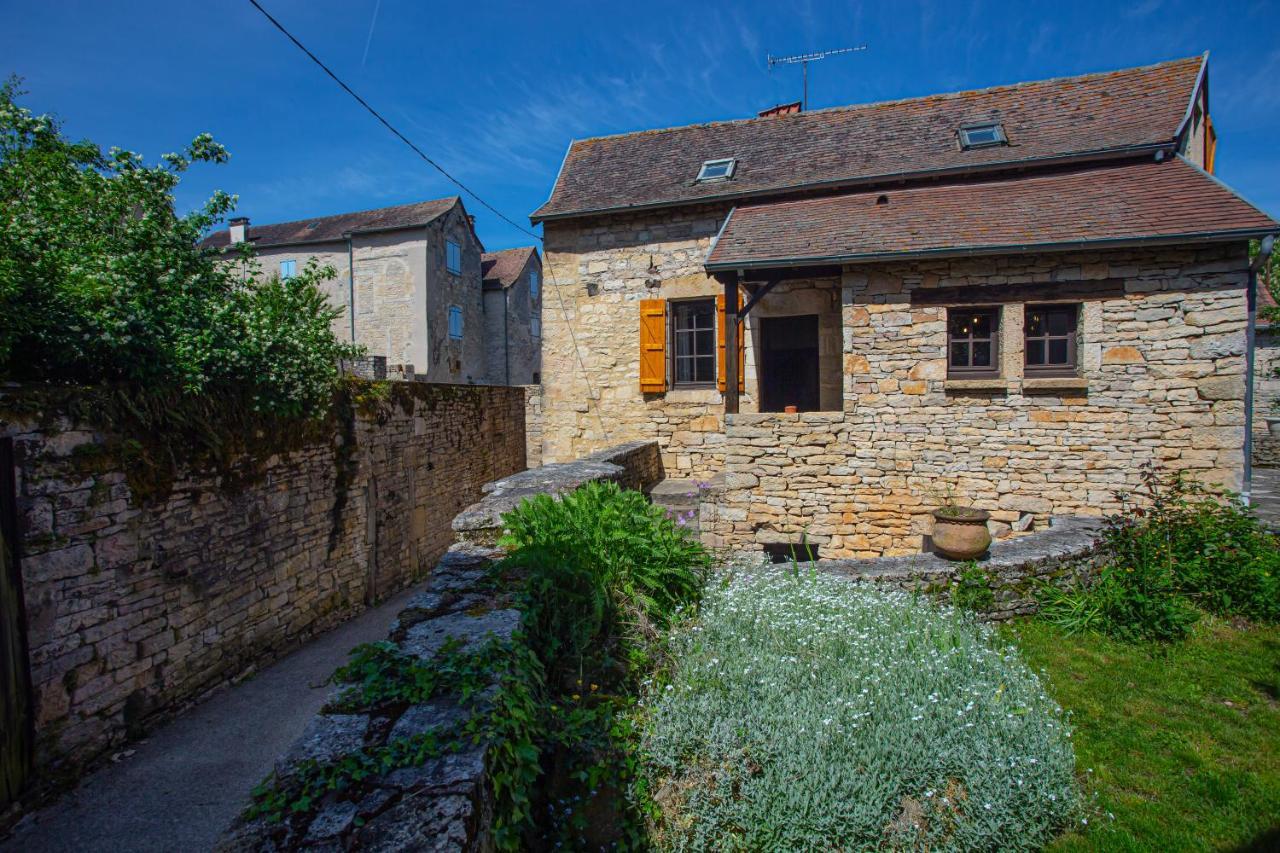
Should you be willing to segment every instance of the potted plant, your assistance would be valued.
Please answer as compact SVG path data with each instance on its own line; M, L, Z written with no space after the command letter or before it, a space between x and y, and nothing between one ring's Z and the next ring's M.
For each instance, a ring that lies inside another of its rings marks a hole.
M952 487L948 486L942 505L933 511L934 523L932 538L934 549L939 555L953 560L966 561L975 559L987 551L992 540L987 524L990 517L988 512L962 505L955 500Z

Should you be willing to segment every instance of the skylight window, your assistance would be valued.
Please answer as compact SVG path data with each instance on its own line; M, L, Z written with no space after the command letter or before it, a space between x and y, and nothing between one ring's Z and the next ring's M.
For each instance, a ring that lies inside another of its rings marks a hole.
M732 158L724 159L708 160L703 163L697 178L697 182L704 182L722 180L726 180L732 177L736 166L736 160Z
M964 127L959 130L961 144L964 150L1006 144L1007 140L1001 124L997 123L987 123Z

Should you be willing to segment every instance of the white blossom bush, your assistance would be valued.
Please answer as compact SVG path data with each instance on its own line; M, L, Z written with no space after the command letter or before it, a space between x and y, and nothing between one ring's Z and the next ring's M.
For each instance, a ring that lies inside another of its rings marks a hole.
M662 848L704 850L827 849L1036 850L1081 812L1070 735L1061 710L1012 647L999 647L991 630L956 610L826 575L766 570L721 578L708 590L699 619L674 631L669 639L674 664L668 678L651 683L643 700L645 789L654 806L653 840Z

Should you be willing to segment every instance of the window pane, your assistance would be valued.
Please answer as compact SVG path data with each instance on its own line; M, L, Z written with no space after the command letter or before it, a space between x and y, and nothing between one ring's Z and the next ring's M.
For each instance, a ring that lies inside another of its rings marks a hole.
M676 350L677 357L686 356L691 356L695 354L693 348L693 337L690 333L678 330L675 336Z
M1048 330L1050 335L1063 335L1068 334L1069 330L1071 316L1069 311L1059 310L1048 313Z
M968 318L972 321L973 337L989 338L991 335L992 315L988 313L974 313Z
M971 334L972 330L971 316L957 312L950 313L949 320L949 334L953 337L967 337Z
M1044 365L1045 345L1043 340L1028 340L1026 343L1026 364L1031 365Z
M990 367L992 363L992 347L989 341L973 343L973 361L972 363L974 367Z
M715 375L715 358L713 357L700 357L696 359L696 381L701 382L710 382L714 381Z
M1025 334L1029 337L1036 337L1044 335L1044 315L1043 311L1027 311Z
M710 329L703 329L695 332L696 348L697 352L702 355L715 352L717 344L715 337L714 331Z
M969 363L969 344L966 342L952 342L950 346L950 365L956 367L966 367Z
M676 363L676 382L690 382L695 381L694 376L694 359L677 358Z
M1048 359L1048 363L1055 364L1064 365L1068 363L1068 343L1066 339L1051 339L1049 342Z

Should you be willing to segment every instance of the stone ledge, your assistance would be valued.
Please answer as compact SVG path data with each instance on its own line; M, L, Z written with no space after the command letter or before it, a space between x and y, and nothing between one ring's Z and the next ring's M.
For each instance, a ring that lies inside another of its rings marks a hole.
M1065 576L1076 578L1092 574L1102 562L1098 551L1104 520L1094 517L1072 516L1053 518L1049 529L1024 536L996 542L978 565L992 576L997 605L986 617L999 620L1035 611L1035 603L1030 587L1042 580L1056 580ZM862 559L820 560L813 564L817 569L852 580L888 584L912 591L932 590L948 597L950 584L966 564L948 560L930 552L903 556Z
M482 487L485 497L463 510L452 522L452 528L458 536L466 541L493 544L502 531L501 517L526 498L539 494L560 495L591 481L606 480L613 481L626 488L646 490L662 478L662 465L657 442L643 441L615 446L571 462L555 463L532 469L486 484Z
M1041 378L1025 378L1022 383L1024 391L1051 391L1055 390L1076 391L1088 391L1089 381L1083 377L1043 377Z
M949 392L958 391L1008 392L1011 382L1003 377L993 377L991 378L957 379L948 379L944 381L944 389Z

